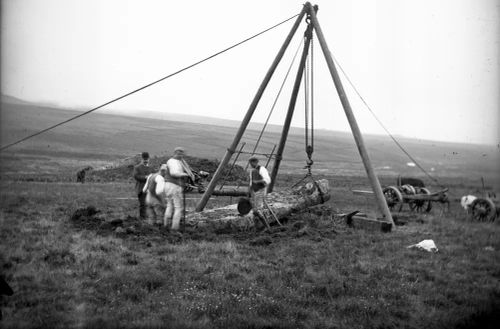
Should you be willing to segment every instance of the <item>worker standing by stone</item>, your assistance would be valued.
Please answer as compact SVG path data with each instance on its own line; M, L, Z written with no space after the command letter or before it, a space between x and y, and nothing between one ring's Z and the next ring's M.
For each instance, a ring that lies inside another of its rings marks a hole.
M142 192L147 179L147 176L151 174L153 170L149 165L149 152L142 152L141 156L142 158L142 162L134 167L133 172L133 176L136 181L135 188L136 193L138 197L139 203L139 217L141 220L145 220L147 216L146 211L146 206L145 202L146 198L146 193Z
M160 167L159 171L148 176L147 181L142 191L146 194L145 204L146 202L147 211L148 223L152 225L157 224L161 225L161 220L165 210L165 178L167 171L167 165L163 163Z
M165 177L165 189L167 201L167 205L164 217L164 226L168 226L168 224L171 220L171 230L177 231L180 227L180 221L185 211L184 196L184 190L187 179L190 178L194 182L194 176L189 166L184 160L185 150L181 147L175 148L173 157L168 160L166 164L167 168L167 173Z
M249 157L249 163L251 167L249 177L250 175L249 191L251 198L252 207L254 214L263 219L263 215L261 211L264 204L264 199L267 194L267 186L271 183L271 179L268 172L266 168L260 165L259 164L259 159L255 156Z

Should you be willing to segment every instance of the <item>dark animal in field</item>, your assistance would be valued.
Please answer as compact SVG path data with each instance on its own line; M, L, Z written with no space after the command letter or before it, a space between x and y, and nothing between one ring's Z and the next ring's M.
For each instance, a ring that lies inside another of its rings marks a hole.
M1 275L0 278L0 300L4 295L9 296L10 296L14 293L12 289ZM2 316L1 307L0 310L0 320L2 320Z
M79 182L83 184L85 181L86 172L92 170L93 168L89 166L89 167L84 168L77 172L77 182Z
M77 182L84 183L85 177L85 171L83 170L81 170L77 172Z
M399 176L397 181L397 185L400 186L406 185L410 185L414 187L421 187L421 188L425 187L425 185L421 179L414 178L410 177L403 177Z

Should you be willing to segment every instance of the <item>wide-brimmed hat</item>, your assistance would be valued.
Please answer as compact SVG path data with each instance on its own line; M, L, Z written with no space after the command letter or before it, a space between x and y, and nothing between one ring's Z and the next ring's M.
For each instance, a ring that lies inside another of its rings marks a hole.
M148 152L142 152L141 156L143 160L144 159L149 159L150 157Z
M250 162L255 161L259 161L259 158L256 156L252 156L247 160Z

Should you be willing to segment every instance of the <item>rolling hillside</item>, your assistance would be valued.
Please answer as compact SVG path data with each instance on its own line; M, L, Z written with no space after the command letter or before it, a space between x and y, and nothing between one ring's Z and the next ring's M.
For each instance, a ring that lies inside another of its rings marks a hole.
M183 145L191 155L213 159L221 158L234 137L238 123L227 120L213 121L209 124L194 121L206 121L199 117L182 116L183 121L165 120L110 114L104 109L69 123L11 148L1 153L3 174L14 173L21 170L28 172L48 172L109 163L146 150L154 155L169 154L177 145ZM499 157L499 148L495 146L450 143L416 140L401 138L400 141L421 164L436 176L459 177L466 175L491 179L498 177ZM75 112L48 105L38 105L3 96L0 115L1 123L0 143L4 145L73 116ZM323 173L355 175L364 174L363 167L352 137L349 133L326 131L317 131L314 156L316 170ZM389 138L384 136L366 135L365 140L374 165L380 175L391 176L401 173L408 175L421 175L419 169L405 165L410 161ZM296 128L291 131L284 154L283 171L301 169L305 160L303 132ZM258 152L267 153L278 143L280 126L273 126L265 136ZM251 151L259 132L255 123L245 134L242 141L248 142L244 151ZM239 158L243 163L248 156L243 155Z

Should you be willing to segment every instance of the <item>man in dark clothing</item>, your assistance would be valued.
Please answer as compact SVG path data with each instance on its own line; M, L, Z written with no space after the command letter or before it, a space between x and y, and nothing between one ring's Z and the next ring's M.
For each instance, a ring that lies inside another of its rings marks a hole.
M133 176L136 181L135 190L138 196L139 202L139 215L140 219L144 220L147 218L146 209L146 202L145 204L146 197L146 193L142 192L147 179L147 176L155 171L149 166L149 152L142 152L142 162L134 167L133 172Z

